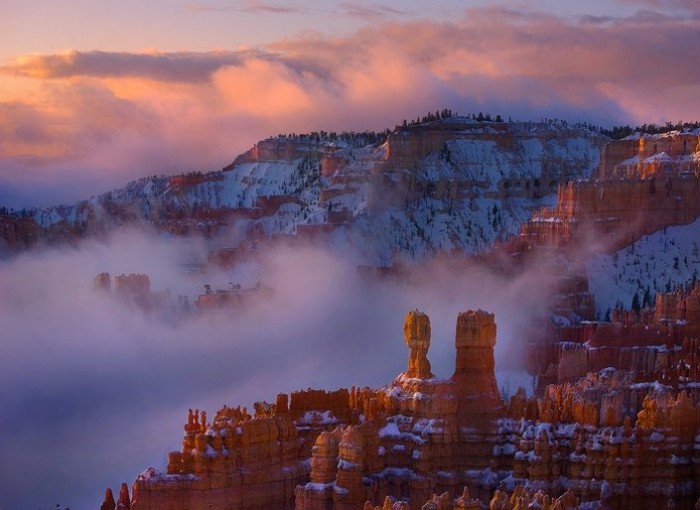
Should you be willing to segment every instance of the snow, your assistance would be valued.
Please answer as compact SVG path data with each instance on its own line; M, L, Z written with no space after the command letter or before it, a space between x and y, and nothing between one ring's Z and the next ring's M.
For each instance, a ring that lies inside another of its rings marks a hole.
M495 456L504 455L509 456L513 455L517 452L517 448L514 444L510 443L506 443L502 445L495 445L492 450L492 455Z
M413 432L422 434L439 433L444 433L444 420L436 419L426 419L424 418L416 420L413 426Z
M501 398L507 401L517 392L518 388L522 387L525 391L527 397L532 397L536 383L536 377L529 374L524 370L517 371L497 370L495 374L498 386L501 394Z
M306 424L332 425L338 423L338 419L334 416L330 410L322 411L317 411L313 410L307 412L297 420L297 423Z
M653 304L654 295L659 292L670 292L700 276L700 218L689 225L669 227L641 239L629 246L613 254L596 256L589 261L586 267L589 278L589 287L595 298L598 313L602 319L608 309L612 309L617 305L627 308L631 307L633 298L636 293L641 303L647 290Z
M410 259L424 259L441 250L476 253L489 247L497 240L515 234L536 209L555 204L556 187L549 184L568 179L590 177L599 161L600 137L586 130L548 123L506 123L513 136L511 145L503 142L496 127L462 120L448 122L466 126L464 132L407 168L387 165L389 145L363 146L343 140L292 139L297 144L294 159L237 163L220 172L184 175L183 179L192 178L188 184L179 184L167 177L144 178L89 201L32 211L32 216L45 228L65 222L71 228L87 220L91 203L97 217L109 216L113 207L126 208L142 222L156 221L164 210L181 210L191 215L196 210L240 209L251 216L238 220L251 228L259 227L266 235L296 234L300 226L325 224L333 213L346 212L348 218L335 227L328 241L339 251L355 246L366 263L388 266L397 254ZM321 159L326 149L349 163L331 175L321 177ZM414 200L404 201L402 190L410 181L435 188ZM276 196L281 204L276 210L268 209L266 217L256 217L263 205ZM439 185L455 183L459 182L459 190L438 190ZM539 198L525 198L535 189ZM275 138L262 142L275 143Z
M387 422L387 424L378 431L378 436L381 438L397 438L401 436L401 432L400 432L396 423L392 422Z
M330 483L326 484L320 483L308 482L304 487L304 488L317 492L321 492L325 490L334 486L334 483Z
M640 390L647 390L652 391L658 393L663 393L672 389L672 387L668 385L663 384L658 381L652 381L654 382L635 383L630 386L631 389Z
M353 470L358 469L361 467L357 464L349 461L342 458L338 460L338 464L337 465L338 469Z

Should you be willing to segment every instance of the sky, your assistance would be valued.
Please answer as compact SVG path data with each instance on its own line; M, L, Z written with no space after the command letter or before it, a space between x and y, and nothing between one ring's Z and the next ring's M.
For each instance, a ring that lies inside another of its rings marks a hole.
M384 129L436 109L449 108L459 113L489 112L518 119L538 120L544 117L589 122L604 126L700 119L700 4L693 0L489 1L446 0L429 5L416 0L363 2L305 0L297 2L256 1L86 0L3 2L0 9L0 204L17 208L77 201L147 175L218 170L262 138L290 132Z

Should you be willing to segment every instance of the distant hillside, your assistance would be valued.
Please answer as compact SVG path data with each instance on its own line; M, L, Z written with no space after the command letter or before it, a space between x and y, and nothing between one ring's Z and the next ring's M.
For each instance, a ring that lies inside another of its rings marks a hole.
M590 177L599 164L600 150L607 138L589 129L550 122L499 122L450 116L404 126L387 133L281 135L261 141L221 171L145 178L91 199L71 204L21 212L0 211L0 230L6 249L21 249L41 243L59 243L106 233L121 225L148 225L166 233L215 237L234 228L248 245L284 237L319 238L335 246L356 248L368 263L384 265L401 258L421 259L442 251L476 253L498 240L515 234L534 209L553 203L558 185L566 181ZM234 239L222 239L223 244L234 244Z

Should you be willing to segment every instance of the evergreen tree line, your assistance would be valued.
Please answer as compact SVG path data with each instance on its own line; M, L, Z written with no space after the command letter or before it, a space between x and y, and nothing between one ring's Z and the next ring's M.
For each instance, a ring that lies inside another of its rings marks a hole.
M600 129L601 133L611 138L619 140L628 136L635 132L639 132L651 134L658 134L673 131L696 129L700 128L700 121L688 122L680 121L676 123L668 122L662 125L658 125L653 123L649 124L644 124L634 127L628 125L620 126L614 126L610 129Z
M445 108L442 110L437 110L434 112L430 112L413 120L403 119L400 125L395 125L395 131L404 128L446 119L458 116L458 114L450 109ZM479 113L467 114L464 117L480 122L504 122L504 120L499 113L494 117L489 113L477 112ZM509 122L513 121L509 118Z
M379 145L385 142L390 130L388 129L382 131L364 131L360 132L350 131L345 131L338 133L334 131L328 132L322 130L299 134L295 133L283 134L281 133L277 135L277 139L290 139L294 140L315 142L319 143L323 141L341 141L354 146L363 145Z

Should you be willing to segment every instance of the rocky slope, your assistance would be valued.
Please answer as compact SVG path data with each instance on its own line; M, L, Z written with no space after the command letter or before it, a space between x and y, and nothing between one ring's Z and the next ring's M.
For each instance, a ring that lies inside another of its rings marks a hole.
M382 266L400 258L420 259L440 251L478 252L497 240L514 234L535 208L552 204L558 185L569 180L590 177L597 168L604 137L587 130L559 124L478 122L465 118L455 117L397 129L387 135L384 143L376 143L376 136L308 136L280 137L263 140L220 172L145 178L114 191L78 203L19 213L4 210L0 217L0 235L7 249L17 249L43 242L59 242L103 233L121 225L149 225L162 232L212 236L236 231L250 243L285 236L304 238L322 236L330 245L358 248L365 261ZM239 240L226 236L222 242L230 246Z

